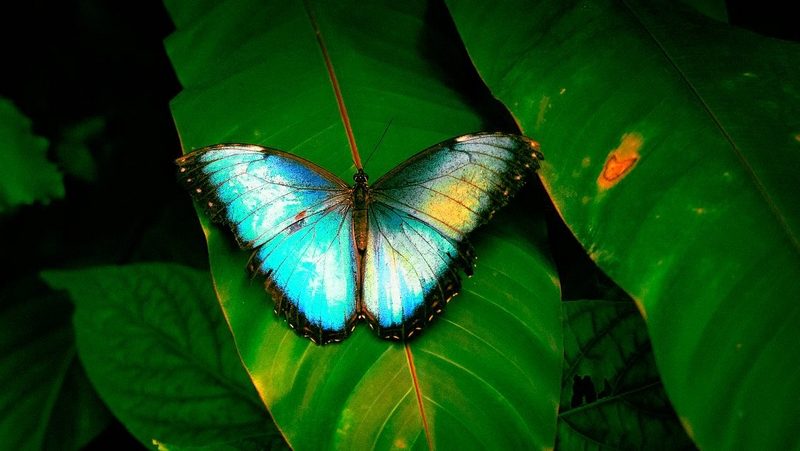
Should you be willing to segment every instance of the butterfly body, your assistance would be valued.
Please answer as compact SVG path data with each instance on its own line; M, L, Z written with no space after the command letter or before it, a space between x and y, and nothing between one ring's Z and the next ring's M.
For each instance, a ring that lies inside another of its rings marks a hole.
M410 338L434 319L460 288L459 270L471 276L474 256L466 235L490 218L524 182L526 175L536 169L541 158L536 142L520 136L495 133L464 135L420 152L370 185L363 169L356 170L352 187L326 170L296 156L278 150L243 144L224 144L202 148L178 159L179 177L213 220L230 226L241 248L254 250L248 267L252 274L266 277L265 287L275 301L275 310L300 334L319 344L340 341L350 334L360 319L366 320L380 337L390 339Z
M353 189L353 210L354 238L358 251L363 254L366 249L368 236L368 184L367 186L368 177L363 170L359 170L354 176L355 185Z

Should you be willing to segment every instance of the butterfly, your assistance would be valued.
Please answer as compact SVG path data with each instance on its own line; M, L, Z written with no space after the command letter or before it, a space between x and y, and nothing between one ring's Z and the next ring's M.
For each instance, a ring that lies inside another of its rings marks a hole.
M359 167L352 187L327 170L297 156L279 150L248 144L221 144L200 148L177 159L179 179L214 222L229 225L241 249L253 250L247 268L253 276L264 276L266 289L275 301L275 313L284 316L292 329L321 345L345 339L363 318L381 338L400 340L412 337L441 313L444 306L460 289L459 270L472 276L475 257L466 236L486 221L522 187L527 175L538 169L542 156L538 143L526 137L500 133L476 133L458 137L425 149L370 184L367 174Z

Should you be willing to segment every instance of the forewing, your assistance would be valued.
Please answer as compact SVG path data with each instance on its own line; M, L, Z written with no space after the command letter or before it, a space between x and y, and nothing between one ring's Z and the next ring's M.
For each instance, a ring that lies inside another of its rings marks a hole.
M176 160L179 167L179 178L215 222L228 224L235 235L238 243L243 248L255 248L270 240L277 233L306 216L322 211L347 199L348 187L340 179L307 161L286 153L253 145L223 144L197 150Z
M491 218L496 209L506 204L509 198L522 187L527 176L537 169L542 156L538 149L538 144L523 136L494 133L482 133L462 136L425 150L405 162L379 179L372 187L373 199L388 204L430 224L452 239L460 241L471 231Z

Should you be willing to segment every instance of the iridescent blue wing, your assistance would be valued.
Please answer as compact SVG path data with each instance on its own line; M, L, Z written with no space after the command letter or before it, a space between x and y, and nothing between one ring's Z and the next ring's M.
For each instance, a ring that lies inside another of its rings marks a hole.
M369 209L369 233L368 244L364 259L363 299L364 315L381 337L399 339L411 336L444 309L444 304L458 291L459 281L457 271L459 267L471 274L472 270L472 255L469 246L463 246L438 231L429 224L412 215L381 202L373 202Z
M474 257L466 236L478 226L488 221L497 209L506 204L509 198L523 186L526 176L539 167L538 161L543 158L536 143L526 137L496 133L482 133L462 136L422 151L382 177L371 188L371 202L369 206L369 239L364 264L363 313L382 337L398 339L411 336L434 318L460 289L459 268L471 275Z
M356 262L352 232L352 204L351 189L337 177L305 160L287 153L252 145L224 144L200 149L178 159L179 177L213 221L230 226L240 247L253 250L249 269L253 274L266 276L265 286L274 299L277 313L284 315L291 326L301 334L317 342L336 341L348 336L357 321L356 300Z

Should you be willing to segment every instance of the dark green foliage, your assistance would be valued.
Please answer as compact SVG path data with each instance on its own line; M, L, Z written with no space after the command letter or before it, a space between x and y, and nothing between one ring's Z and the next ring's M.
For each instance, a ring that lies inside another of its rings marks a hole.
M143 444L153 441L190 447L231 445L249 443L270 444L279 435L241 365L225 320L220 314L207 272L172 264L140 264L123 266L46 272L41 275L53 289L66 290L76 305L74 320L78 350L92 382L111 410Z
M64 189L61 175L53 164L46 160L47 140L32 134L30 120L23 116L8 99L0 98L0 147L3 151L0 155L0 202L0 214L7 213L17 206L38 202L47 203L54 198L64 197Z
M563 303L565 340L564 365L557 441L559 449L662 449L667 450L694 449L692 442L683 432L681 424L671 408L659 377L645 324L632 301L581 300Z
M0 433L5 449L76 449L85 445L110 422L111 416L97 396L78 359L70 317L73 309L67 298L50 291L36 279L27 277L0 288L0 362L0 385L5 388L0 392Z

